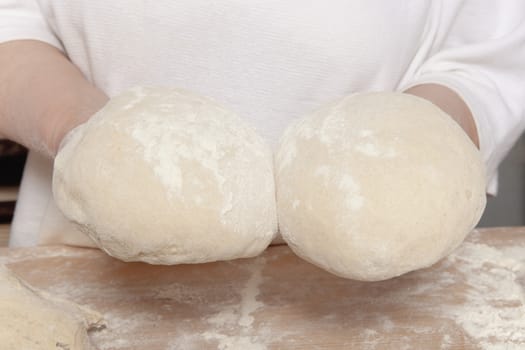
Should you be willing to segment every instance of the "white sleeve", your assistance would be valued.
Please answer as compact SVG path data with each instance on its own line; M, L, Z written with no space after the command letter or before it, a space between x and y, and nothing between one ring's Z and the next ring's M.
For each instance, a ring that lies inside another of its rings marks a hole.
M30 39L42 41L52 45L63 51L62 45L51 29L46 21L36 0L0 0L0 43L15 40Z
M487 169L488 186L487 191L492 194L497 193L497 167L525 128L525 0L506 0L502 1L480 0L446 1L434 1L431 7L426 29L422 35L420 47L406 75L399 85L400 91L424 83L434 83L443 85L453 90L464 99L474 116L480 141L480 150Z

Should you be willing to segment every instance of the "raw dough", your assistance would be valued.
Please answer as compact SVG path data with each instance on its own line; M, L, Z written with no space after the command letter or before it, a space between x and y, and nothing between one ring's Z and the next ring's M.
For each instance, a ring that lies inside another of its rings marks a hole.
M208 99L179 89L155 88L134 88L114 98L86 123L74 129L67 137L55 160L53 183L53 191L58 207L102 248L111 255L126 261L142 261L158 264L197 263L255 256L266 248L277 231L277 222L272 152L259 135L233 113Z
M0 342L2 350L80 350L95 349L91 345L88 337L87 330L102 327L102 318L100 314L86 308L64 300L53 298L42 292L32 288L20 280L4 266L0 264Z
M278 211L280 230L284 238L296 253L307 260L337 275L354 279L370 281L386 279L433 264L456 248L479 220L485 205L485 175L480 153L459 126L446 114L428 101L407 94L395 93L368 93L349 96L316 111L289 128L283 137L276 159L276 176Z

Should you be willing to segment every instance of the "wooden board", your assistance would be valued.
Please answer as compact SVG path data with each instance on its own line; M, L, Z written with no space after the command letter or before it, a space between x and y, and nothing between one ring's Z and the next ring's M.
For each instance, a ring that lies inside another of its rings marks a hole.
M475 230L456 252L433 267L384 282L365 283L338 278L299 259L285 246L272 246L259 258L197 265L163 266L120 262L97 250L66 247L44 247L24 249L0 249L0 260L28 282L51 293L86 305L105 314L108 328L91 334L93 341L99 349L418 349L525 349L525 300L522 287L525 280L525 228Z

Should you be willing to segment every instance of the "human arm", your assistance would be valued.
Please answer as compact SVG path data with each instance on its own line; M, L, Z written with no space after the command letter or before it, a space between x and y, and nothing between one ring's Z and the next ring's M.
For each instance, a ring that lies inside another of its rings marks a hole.
M488 183L487 192L494 195L497 191L497 167L525 128L525 84L525 3L518 0L511 0L503 2L484 2L473 0L462 0L455 2L438 2L432 3L425 30L421 35L419 48L398 87L398 91L412 91L422 85L438 85L448 89L457 95L471 113L478 136L480 151L485 164ZM457 109L447 110L450 106L441 100L436 103L426 94L425 98L429 99L456 119ZM460 120L460 125L465 129L470 123Z
M67 132L86 120L107 102L107 98L105 94L88 82L77 67L67 59L61 51L49 44L38 40L15 40L0 44L0 134L25 146L51 157L55 156L62 139Z

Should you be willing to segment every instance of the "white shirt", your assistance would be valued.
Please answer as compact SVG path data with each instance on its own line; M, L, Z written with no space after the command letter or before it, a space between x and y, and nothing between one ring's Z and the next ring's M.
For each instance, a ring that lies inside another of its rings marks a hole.
M0 42L19 39L34 39L43 41L60 48L93 84L111 96L134 85L162 85L180 87L211 97L230 107L255 126L262 136L275 146L282 132L291 121L329 101L353 92L376 91L401 91L420 83L438 83L453 89L466 101L476 120L482 152L490 181L489 192L495 192L497 166L525 127L524 107L525 95L525 0L451 0L441 1L421 0L385 1L375 0L279 0L181 0L175 1L115 0L0 0ZM55 243L92 244L80 233L74 233L54 205L50 191L51 163L31 153L28 162L12 227L11 246Z

